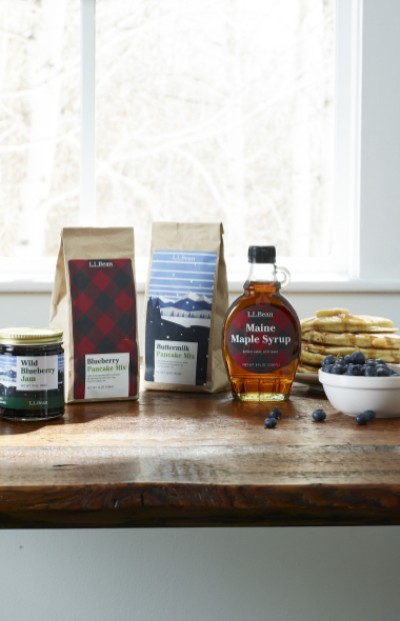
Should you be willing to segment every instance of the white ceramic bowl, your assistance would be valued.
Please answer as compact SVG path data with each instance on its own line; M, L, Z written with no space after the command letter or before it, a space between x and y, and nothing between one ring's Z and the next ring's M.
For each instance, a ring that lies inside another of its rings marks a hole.
M372 377L337 375L324 372L319 369L319 379L324 389L326 395L332 406L339 411L350 416L356 416L360 413L366 410L373 410L378 418L383 418L400 417L400 376L378 377Z

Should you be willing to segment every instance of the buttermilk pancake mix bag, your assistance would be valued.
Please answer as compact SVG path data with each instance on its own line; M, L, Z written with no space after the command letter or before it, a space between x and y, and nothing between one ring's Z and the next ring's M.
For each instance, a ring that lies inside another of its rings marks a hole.
M136 399L138 395L139 361L137 335L137 309L134 270L134 236L132 228L63 228L51 304L50 325L63 330L65 355L65 398L67 402L91 400Z
M144 385L146 389L214 392L227 388L227 376L223 361L221 346L222 327L228 304L228 290L223 248L223 230L221 224L195 223L154 223L152 229L150 264L145 296L145 366Z

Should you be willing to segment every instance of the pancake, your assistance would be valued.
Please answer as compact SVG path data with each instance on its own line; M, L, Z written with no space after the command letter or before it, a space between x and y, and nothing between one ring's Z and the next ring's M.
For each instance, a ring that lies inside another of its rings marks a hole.
M362 347L367 348L394 349L400 349L400 335L396 333L340 333L312 330L301 335L303 342L315 343L319 343L328 345L352 347L354 350Z
M380 350L376 349L366 350L355 350L353 349L347 353L352 353L355 351L361 351L364 355L366 359L381 359L388 363L400 363L400 352L393 350ZM302 349L301 358L301 364L311 365L319 368L321 366L324 359L328 353L321 353L313 352ZM335 354L341 357L346 354Z
M375 359L379 358L396 357L400 357L400 349L389 349L353 347L344 345L342 346L338 345L323 345L315 343L302 342L302 351L307 351L313 353L318 353L322 355L346 356L355 352L355 351L359 351L363 353L366 359L371 358Z
M304 319L300 322L302 331L305 335L306 333L312 331L342 333L396 333L397 329L391 320L383 317L368 315L353 315L349 313L340 312L337 314L332 314L324 316L316 316Z

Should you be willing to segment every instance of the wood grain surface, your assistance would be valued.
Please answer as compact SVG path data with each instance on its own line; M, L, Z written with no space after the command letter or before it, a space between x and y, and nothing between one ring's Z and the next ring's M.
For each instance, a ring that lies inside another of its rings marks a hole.
M229 394L207 395L144 391L137 402L129 401L77 404L68 405L63 419L42 424L0 421L0 528L63 527L202 526L400 524L400 419L376 420L365 426L358 426L353 418L334 411L320 392L297 385L290 400L281 404L283 416L275 429L265 429L263 421L272 405L234 402ZM312 422L311 413L315 407L324 407L329 417L322 423Z

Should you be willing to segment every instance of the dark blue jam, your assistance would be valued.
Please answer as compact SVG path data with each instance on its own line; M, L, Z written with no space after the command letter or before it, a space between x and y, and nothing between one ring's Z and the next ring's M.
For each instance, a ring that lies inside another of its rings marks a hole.
M64 413L64 354L61 342L31 345L7 344L0 342L0 418L17 421L43 421L61 417Z

